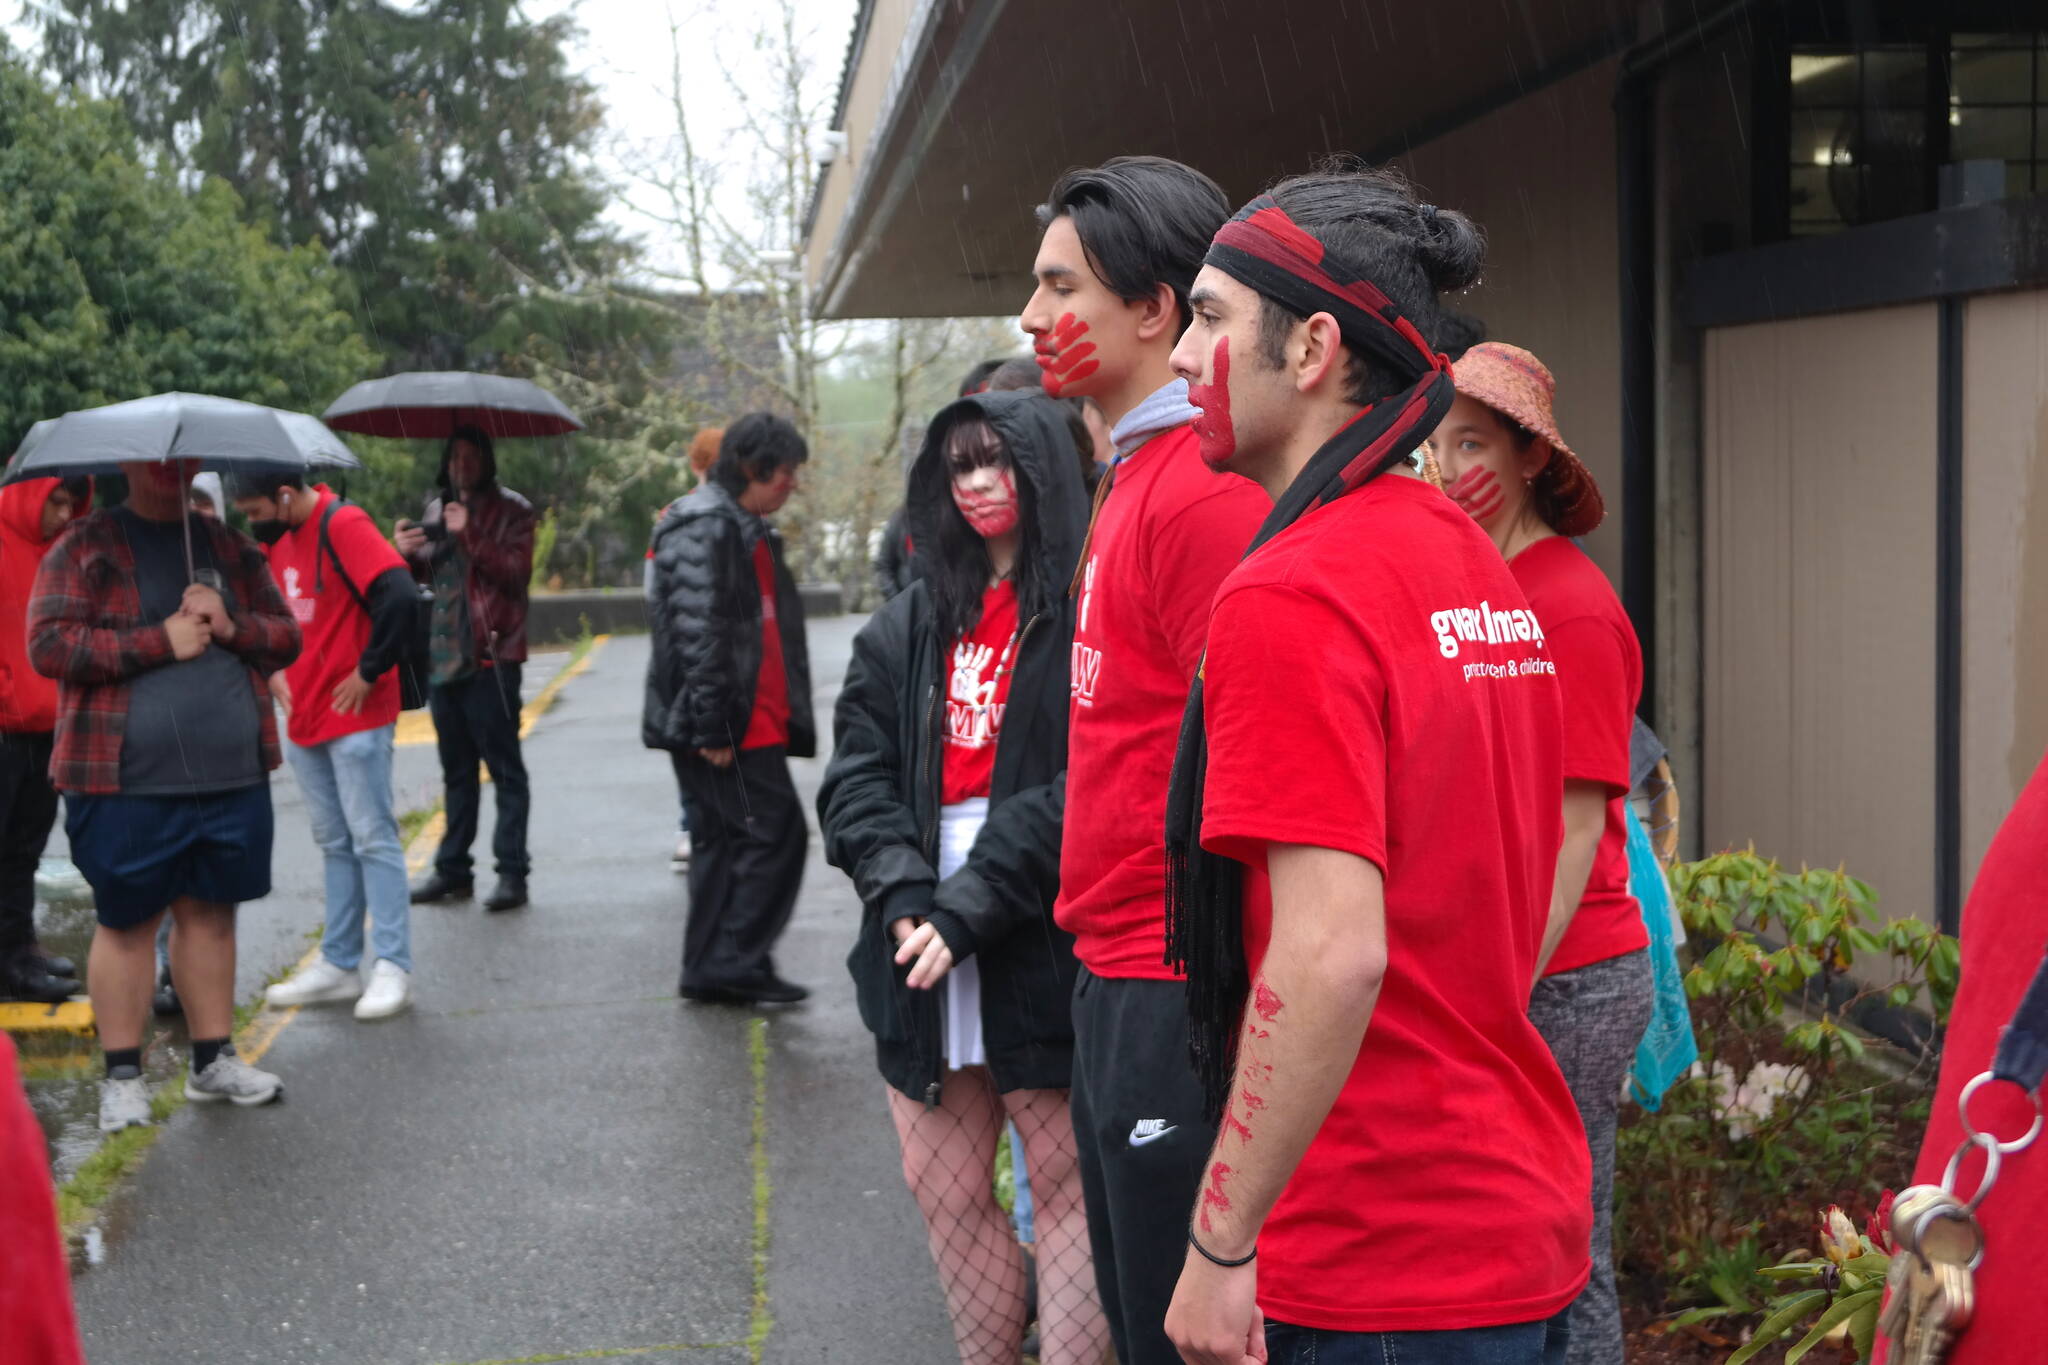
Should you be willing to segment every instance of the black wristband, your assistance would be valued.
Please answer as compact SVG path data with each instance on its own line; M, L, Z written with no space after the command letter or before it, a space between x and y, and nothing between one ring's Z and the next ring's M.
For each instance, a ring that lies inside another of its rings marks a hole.
M1256 1244L1244 1258L1228 1259L1217 1256L1201 1244L1196 1235L1191 1221L1187 1236L1188 1243L1205 1259L1216 1266L1224 1268L1237 1268L1251 1263L1257 1256Z

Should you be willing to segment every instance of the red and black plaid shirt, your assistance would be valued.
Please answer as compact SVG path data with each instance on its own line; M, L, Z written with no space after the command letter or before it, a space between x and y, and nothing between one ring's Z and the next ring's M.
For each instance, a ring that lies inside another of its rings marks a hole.
M143 619L134 555L116 517L102 510L72 524L43 559L34 584L28 613L29 657L36 670L59 681L59 701L50 776L58 790L82 794L112 794L120 791L120 760L133 678L175 660L163 622ZM257 701L264 767L274 770L282 761L266 677L293 662L301 648L301 634L269 571L264 553L254 542L219 522L198 518L212 539L213 560L222 566L237 634L222 644L245 662Z

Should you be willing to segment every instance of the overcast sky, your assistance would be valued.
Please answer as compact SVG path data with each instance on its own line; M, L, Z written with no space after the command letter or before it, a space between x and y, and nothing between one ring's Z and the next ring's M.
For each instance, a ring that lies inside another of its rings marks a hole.
M750 0L526 0L528 15L538 19L570 11L585 32L571 52L572 62L595 84L608 110L608 134L599 149L601 172L618 186L610 216L624 230L642 236L651 260L673 260L667 236L632 208L643 193L631 184L630 167L645 157L662 155L672 138L670 14L683 24L684 102L703 156L710 149L733 146L734 112L725 71L751 86L764 68L749 39L768 6ZM811 59L821 97L828 100L836 88L858 0L795 0L799 21L799 44ZM17 45L33 50L36 36L24 3L0 0L0 12L12 16L7 29ZM741 206L731 202L727 211L738 215Z

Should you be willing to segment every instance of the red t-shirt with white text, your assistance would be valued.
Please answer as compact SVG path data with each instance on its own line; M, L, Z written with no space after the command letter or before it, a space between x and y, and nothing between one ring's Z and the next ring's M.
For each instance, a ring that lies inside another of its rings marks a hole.
M1060 893L1053 912L1060 927L1075 936L1077 957L1098 977L1171 980L1175 974L1164 963L1164 828L1167 789L1184 708L1203 649L1215 590L1240 559L1272 505L1261 488L1240 476L1215 474L1202 462L1191 426L1182 426L1152 439L1115 467L1113 486L1097 518L1083 575L1072 652L1072 697Z
M1579 906L1544 972L1547 977L1647 948L1649 939L1640 907L1628 890L1625 807L1630 781L1630 740L1642 686L1642 655L1633 627L1606 577L1575 543L1556 535L1524 548L1508 565L1543 624L1562 695L1565 779L1598 783L1609 790L1605 825Z
M740 749L747 750L785 745L788 741L790 712L787 676L777 610L773 559L765 536L754 544L752 563L761 602L761 661L756 683L754 705Z
M1421 480L1390 474L1301 518L1230 575L1217 598L1204 677L1208 745L1204 846L1257 867L1273 842L1337 849L1374 862L1385 874L1386 977L1351 1075L1259 1235L1259 1302L1269 1319L1344 1332L1439 1330L1533 1322L1563 1310L1589 1277L1590 1169L1584 1129L1560 1071L1526 1012L1561 833L1562 768L1558 692L1540 626L1486 535L1445 496ZM1265 958L1275 910L1246 909L1246 950L1255 973Z
M292 700L286 735L292 743L305 748L396 722L401 702L397 668L388 669L374 684L359 713L344 715L333 710L332 691L347 675L356 671L371 634L371 620L336 572L334 559L321 551L320 522L335 495L325 485L309 490L317 499L312 515L267 549L269 567L303 635L302 651L284 673ZM362 508L343 504L328 523L328 540L355 587L368 597L372 583L388 570L405 568L405 562Z
M997 745L1015 664L1019 611L1013 584L1005 579L986 591L978 624L954 644L948 661L948 687L942 757L942 804L949 805L990 794Z

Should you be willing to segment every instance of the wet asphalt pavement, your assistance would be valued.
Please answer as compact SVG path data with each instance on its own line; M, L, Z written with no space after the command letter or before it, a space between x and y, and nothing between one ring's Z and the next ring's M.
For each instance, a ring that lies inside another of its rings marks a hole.
M93 1365L537 1362L582 1356L696 1363L941 1361L953 1355L944 1312L843 961L857 909L845 877L824 865L814 830L802 900L777 956L784 974L815 989L806 1006L758 1010L687 1004L675 998L685 885L668 867L677 798L666 758L638 743L644 638L609 640L526 741L534 781L532 906L493 917L472 903L414 910L416 1008L390 1021L358 1025L343 1006L302 1010L281 1030L262 1061L288 1084L283 1105L251 1110L187 1106L104 1214L98 1258L74 1282L83 1334ZM319 919L319 867L288 774L278 777L277 892L244 912L241 984L246 995L302 954ZM824 731L857 618L832 618L811 625L817 712ZM400 808L438 794L433 750L399 750ZM49 1114L60 1164L75 1162L85 1144ZM823 769L822 758L792 765L808 799ZM79 913L56 906L48 918L57 929ZM527 691L546 681L538 658Z

